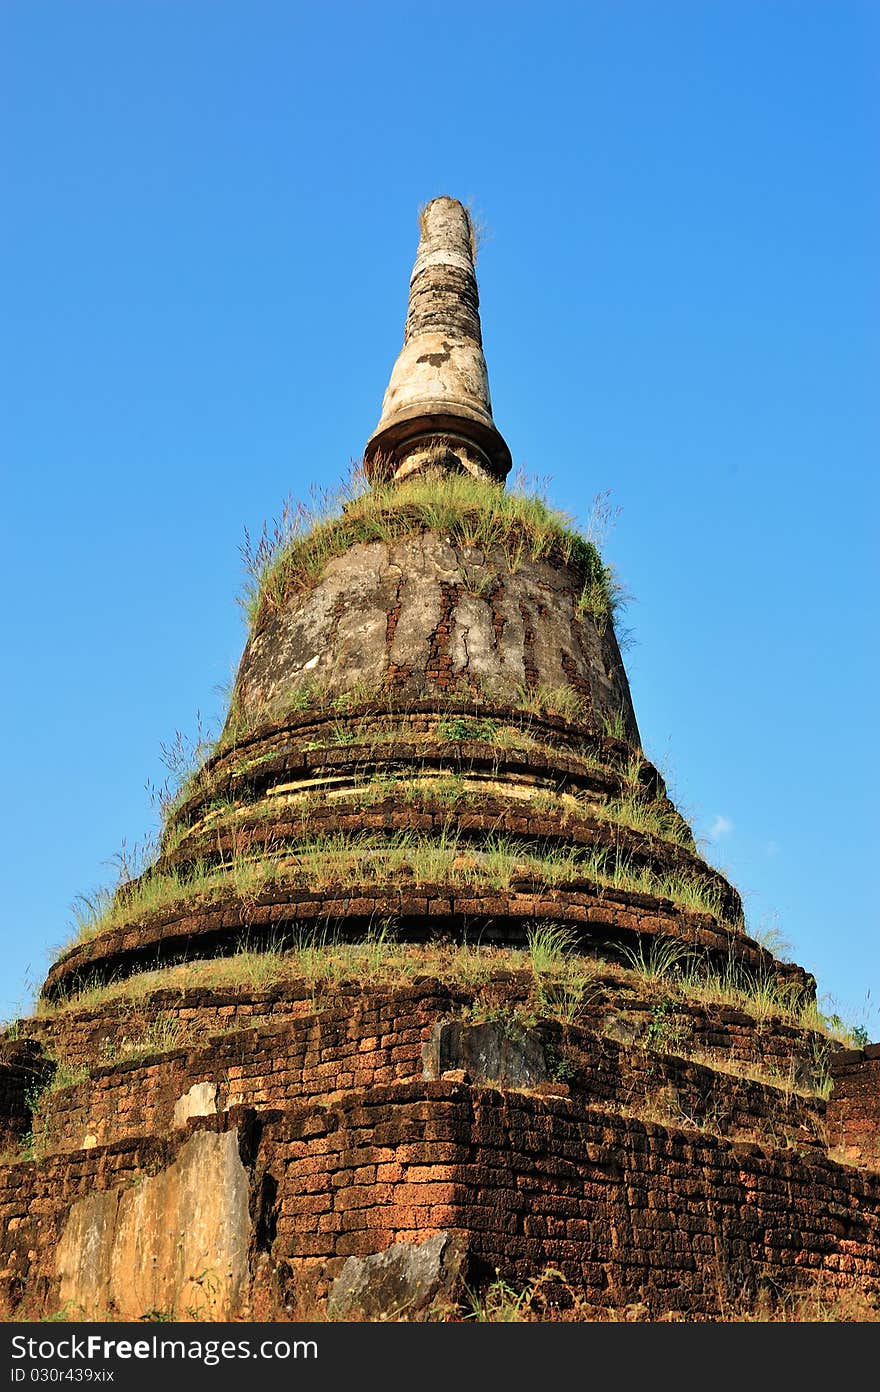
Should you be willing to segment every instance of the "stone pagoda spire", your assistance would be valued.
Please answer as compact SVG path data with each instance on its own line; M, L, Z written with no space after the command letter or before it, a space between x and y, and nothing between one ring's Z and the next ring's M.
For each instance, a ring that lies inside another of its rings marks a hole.
M474 230L469 214L460 202L444 195L429 202L420 215L421 238L411 280L403 349L396 361L383 402L381 418L365 449L364 464L370 481L404 477L431 468L470 473L478 477L503 482L511 467L511 454L493 420L479 314L479 299L474 266Z

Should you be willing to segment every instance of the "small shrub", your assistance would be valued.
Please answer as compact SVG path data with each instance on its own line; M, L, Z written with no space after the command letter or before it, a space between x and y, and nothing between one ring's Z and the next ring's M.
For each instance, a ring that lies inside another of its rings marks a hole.
M679 1051L685 1043L689 1032L687 1026L676 1013L670 1001L665 999L653 1003L651 1011L648 1026L645 1036L645 1047L665 1053L673 1053Z
M333 723L330 743L336 746L346 746L354 744L357 739L357 730L343 721L338 720Z
M577 1075L577 1066L571 1058L548 1045L544 1048L549 1070L553 1079L559 1082L567 1083Z
M477 1322L524 1322L540 1317L539 1311L547 1286L560 1286L568 1290L564 1275L556 1269L547 1268L539 1275L530 1279L522 1289L518 1290L496 1271L496 1277L482 1295L469 1291L470 1311L466 1317Z
M444 717L438 723L438 735L441 740L454 742L467 740L493 742L498 730L498 724L494 720L462 716L457 717Z

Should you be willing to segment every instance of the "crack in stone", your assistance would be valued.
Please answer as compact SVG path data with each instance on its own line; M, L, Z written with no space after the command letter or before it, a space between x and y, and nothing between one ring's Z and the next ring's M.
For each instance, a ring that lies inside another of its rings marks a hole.
M403 582L402 572L399 572L399 577L395 591L394 602L391 609L387 611L386 626L386 646L390 659L390 653L393 643L394 636L400 616L402 605L401 593Z
M457 583L440 581L441 603L439 622L429 637L429 656L425 675L428 680L432 680L444 688L449 686L453 681L452 662L450 654L450 640L455 611L461 591Z
M506 622L505 617L499 606L506 592L506 588L502 580L498 579L488 595L495 653L501 653L501 644Z
M539 673L535 662L534 651L537 639L537 634L531 626L531 618L528 608L522 601L519 606L520 613L523 624L523 662L526 687L533 689L539 684Z

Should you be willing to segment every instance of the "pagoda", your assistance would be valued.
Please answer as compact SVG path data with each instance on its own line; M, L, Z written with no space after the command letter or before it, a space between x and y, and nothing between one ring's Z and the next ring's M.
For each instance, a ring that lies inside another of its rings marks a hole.
M494 419L482 344L472 219L459 201L441 196L423 208L402 348L358 473L326 514L288 516L253 549L250 627L221 736L166 804L158 854L93 914L48 972L35 1013L0 1035L0 1312L11 1318L384 1319L469 1318L478 1303L517 1290L530 1318L732 1318L811 1289L829 1300L880 1299L880 1048L830 1033L810 975L749 935L738 892L701 854L659 771L644 755L615 627L619 589L597 547L542 498L507 484L512 454Z

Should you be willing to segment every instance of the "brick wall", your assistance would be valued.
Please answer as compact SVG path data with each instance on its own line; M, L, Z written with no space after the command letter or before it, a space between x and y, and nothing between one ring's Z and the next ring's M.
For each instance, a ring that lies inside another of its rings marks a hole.
M395 1241L419 1241L432 1232L449 1229L469 1242L473 1279L489 1279L497 1268L512 1282L524 1282L549 1265L560 1269L596 1305L618 1308L639 1300L654 1310L713 1315L751 1299L765 1282L784 1290L820 1278L838 1289L880 1293L880 1179L790 1151L764 1153L760 1148L581 1107L575 1100L482 1090L441 1082L397 1085L345 1103L333 1112L309 1112L277 1126L275 1144L283 1168L274 1256L320 1296L346 1256L376 1251Z
M832 1287L880 1295L880 1177L817 1157L720 1140L694 1129L658 1125L583 1104L580 1099L500 1091L441 1080L394 1083L349 1096L334 1106L255 1116L244 1111L195 1121L166 1140L133 1140L0 1168L0 1313L55 1313L59 1294L53 1254L74 1199L128 1183L168 1165L193 1129L241 1128L242 1152L252 1176L255 1266L281 1286L282 1301L308 1292L319 1300L348 1255L375 1252L396 1241L418 1241L445 1229L461 1238L469 1250L468 1279L480 1283L499 1271L516 1285L549 1266L559 1268L593 1305L618 1309L638 1300L652 1309L698 1316L730 1312L768 1282L785 1291L820 1278Z
M421 1075L421 1044L438 1016L450 1007L448 994L404 992L401 998L364 997L318 1013L257 1029L242 1028L214 1037L200 1048L174 1050L142 1060L118 1061L94 1069L88 1081L50 1093L34 1121L41 1145L52 1150L70 1150L143 1134L163 1134L172 1124L176 1101L195 1084L208 1081L217 1085L216 1106L221 1111L231 1107L285 1108L308 1099L331 1100L348 1091Z
M880 1171L880 1044L872 1044L861 1050L844 1050L832 1057L833 1088L827 1112L829 1146L845 1163Z

